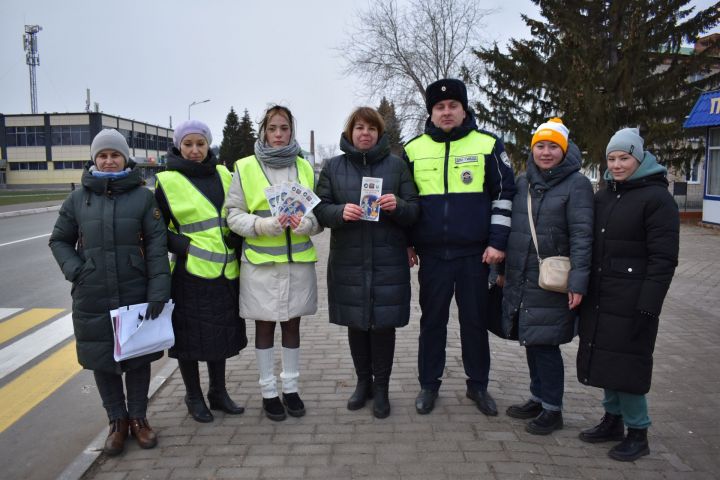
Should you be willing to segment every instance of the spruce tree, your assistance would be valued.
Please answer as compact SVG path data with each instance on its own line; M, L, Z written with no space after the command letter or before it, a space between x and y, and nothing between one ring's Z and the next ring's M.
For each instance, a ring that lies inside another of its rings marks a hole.
M252 121L251 120L247 109L245 109L244 114L240 122L239 129L239 136L241 148L240 149L240 156L237 158L243 158L254 154L254 146L257 138Z
M235 161L241 158L240 126L238 117L232 106L229 113L228 113L223 131L223 139L220 148L219 159L231 172Z
M694 133L682 129L682 123L701 91L720 85L720 72L708 68L716 59L709 56L718 43L699 54L683 46L683 42L693 44L698 36L718 24L719 12L715 6L698 12L689 7L690 0L532 0L540 9L542 21L521 15L533 34L530 39L511 39L505 54L495 44L494 48L477 50L476 54L487 66L486 76L474 80L485 98L476 104L479 122L503 135L516 163L524 163L534 128L549 117L560 116L571 131L571 137L585 153L585 164L603 164L607 141L617 129L627 126L639 127L649 149L664 163L679 165L699 157L702 148L689 140Z
M385 123L385 133L388 137L389 142L392 154L393 153L400 156L403 152L402 133L402 127L397 117L394 104L383 97L378 108L378 112L382 117Z

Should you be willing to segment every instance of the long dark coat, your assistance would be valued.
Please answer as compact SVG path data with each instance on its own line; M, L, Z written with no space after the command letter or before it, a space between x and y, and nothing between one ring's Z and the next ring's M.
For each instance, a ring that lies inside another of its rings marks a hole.
M577 362L577 378L583 384L636 394L646 394L650 388L653 364L653 353L658 327L658 318L677 263L679 243L679 216L677 206L667 189L668 184L663 174L656 174L636 180L622 183L609 182L607 189L598 192L595 197L595 215L592 272L588 296L582 304L579 334L580 338Z
M238 354L247 344L245 321L239 315L238 279L229 280L223 276L216 279L201 278L188 273L185 267L187 250L190 243L189 237L167 230L169 251L178 257L172 273L172 297L175 303L173 314L173 326L175 334L175 344L168 352L171 357L187 360L210 361L222 360ZM217 161L211 151L206 160L200 163L184 159L174 147L167 156L167 171L179 171L214 205L218 212L223 208L224 192L220 177L216 169ZM178 225L178 221L173 215L162 187L159 183L154 192L166 223Z
M390 153L387 137L383 135L371 150L364 153L357 150L342 136L340 146L344 154L333 158L326 162L321 172L316 191L322 202L313 210L321 225L332 229L327 274L330 322L363 330L401 327L408 324L410 308L410 272L407 255L408 240L404 229L417 220L419 212L417 192L408 168L404 161ZM383 178L382 194L393 193L397 199L397 209L391 213L381 211L378 222L365 221L345 222L341 216L346 203L359 204L363 176Z
M82 188L71 193L63 204L49 241L50 248L66 279L71 282L73 321L78 360L84 368L112 373L119 373L130 370L162 357L162 351L116 363L113 357L113 334L109 311L123 306L154 301L166 302L170 297L170 276L166 242L165 225L150 190L140 187L145 183L131 161L131 171L127 177L114 180L92 176L88 169L92 164L88 164L81 178Z
M580 173L581 161L580 152L574 144L570 143L566 156L558 166L542 173L530 157L526 174L518 177L516 194L513 200L511 233L509 237L505 263L506 281L503 291L503 329L507 334L515 323L518 327L518 338L522 345L557 345L570 342L574 337L577 312L568 309L568 294L543 290L538 286L539 266L528 220L527 206L528 184L530 185L534 221L541 257L556 256L569 256L572 263L568 281L569 291L585 295L589 279L592 245L593 191L589 180Z

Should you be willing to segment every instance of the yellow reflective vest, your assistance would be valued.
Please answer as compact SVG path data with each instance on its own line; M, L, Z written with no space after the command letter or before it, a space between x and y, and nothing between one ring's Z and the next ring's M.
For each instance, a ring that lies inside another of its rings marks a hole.
M420 196L439 195L450 193L483 193L485 174L485 155L491 154L496 142L495 138L476 131L472 131L467 135L451 142L436 142L429 135L424 134L411 141L404 147L409 160L413 165L413 174Z
M229 279L239 278L239 265L237 261L235 251L225 244L224 238L229 232L226 219L227 213L224 207L219 212L208 198L194 186L188 178L176 171L165 171L157 174L157 184L161 186L166 197L173 217L180 223L176 226L172 221L168 227L172 232L190 237L190 245L187 255L186 272L202 278L213 279L223 275ZM217 164L216 168L222 182L224 194L226 196L233 177L226 167ZM175 264L175 255L171 259L171 269Z
M243 240L243 252L248 262L258 265L265 264L294 262L299 263L317 262L317 256L315 248L308 235L296 235L288 226L283 234L272 237L266 236L248 237ZM239 177L249 213L262 217L271 217L271 210L264 191L271 184L255 156L250 156L239 160L235 164L235 173ZM314 172L310 164L305 159L298 157L296 163L298 178L298 183L313 190L314 184Z

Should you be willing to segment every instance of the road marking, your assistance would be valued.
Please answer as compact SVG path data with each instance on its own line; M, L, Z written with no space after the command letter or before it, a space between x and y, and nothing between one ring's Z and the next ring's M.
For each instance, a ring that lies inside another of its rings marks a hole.
M0 244L0 247L6 246L31 240L46 237L51 235L51 233L46 233L48 234L44 234L17 240Z
M77 363L75 342L72 341L52 354L47 358L0 389L0 405L4 405L0 412L0 434L50 395L83 368Z
M17 308L0 308L0 321L4 318L8 317L22 310L23 309Z
M0 350L0 380L51 348L73 335L72 314L67 314L59 319L5 347Z
M0 343L3 343L44 322L64 311L64 309L34 308L0 323Z

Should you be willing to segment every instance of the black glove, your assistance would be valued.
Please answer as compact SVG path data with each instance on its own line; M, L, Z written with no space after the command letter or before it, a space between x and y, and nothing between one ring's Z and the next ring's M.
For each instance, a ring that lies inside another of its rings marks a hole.
M156 319L162 312L166 302L155 301L157 302L149 302L148 307L146 313L146 318L152 319Z

